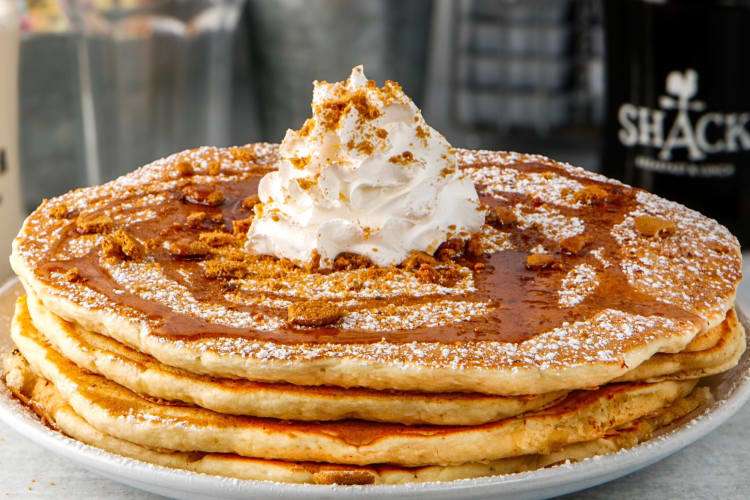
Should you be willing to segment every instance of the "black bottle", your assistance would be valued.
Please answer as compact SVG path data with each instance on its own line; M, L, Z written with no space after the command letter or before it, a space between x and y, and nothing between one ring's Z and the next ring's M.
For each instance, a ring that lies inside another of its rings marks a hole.
M602 167L605 174L679 202L718 220L738 236L744 248L750 246L750 0L604 0L606 57L607 119Z

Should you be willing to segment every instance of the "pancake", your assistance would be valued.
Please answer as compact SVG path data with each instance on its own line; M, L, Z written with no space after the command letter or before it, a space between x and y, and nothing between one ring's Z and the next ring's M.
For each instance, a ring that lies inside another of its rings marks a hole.
M197 375L162 364L150 356L144 355L109 338L90 332L47 311L36 297L19 297L16 307L16 322L22 331L38 329L57 351L81 368L103 376L137 393L164 400L182 401L223 413L296 420L335 420L348 418L408 424L475 425L498 420L546 407L562 399L567 392L558 392L539 395L509 397L485 395L477 393L430 393L381 391L320 386L297 386L289 384L267 384L235 379L218 379Z
M55 351L36 329L23 329L17 314L12 323L12 340L36 375L50 381L73 410L99 431L147 447L183 451L231 453L254 458L325 462L359 465L387 463L409 466L438 465L457 465L469 462L494 460L520 455L546 453L565 445L601 438L610 430L629 423L671 405L691 392L696 385L694 380L648 384L611 384L597 390L573 392L561 402L546 409L478 426L411 426L350 420L331 422L300 422L227 415L192 406L169 405L148 400L103 377L84 371Z
M48 423L79 439L130 456L185 469L235 477L329 484L364 484L446 480L528 470L632 446L711 399L708 389L698 387L700 377L733 367L745 349L745 334L732 309L742 269L739 242L725 227L685 207L593 173L537 155L455 149L425 122L419 110L394 81L379 88L357 66L345 83L314 82L312 116L298 131L290 130L281 145L259 144L227 148L202 147L171 155L106 184L73 191L44 203L27 218L12 245L11 264L28 293L18 300L10 334L17 350L5 359L5 383Z
M715 344L702 350L686 350L682 352L671 354L658 353L636 368L617 378L614 382L643 381L651 381L671 379L681 379L698 378L723 372L735 366L746 349L746 342L745 331L737 317L736 312L733 308L727 315L726 320L712 330L718 334L718 338Z
M705 330L699 333L681 352L690 352L706 350L716 345L724 334L724 330L720 327L718 328L713 328Z
M309 462L288 462L276 460L253 459L236 455L188 452L173 452L144 447L100 432L86 422L68 405L51 383L34 375L18 352L5 358L5 371L9 386L14 393L33 408L49 424L81 442L124 456L168 467L241 479L262 480L290 483L339 484L398 484L429 481L446 481L491 475L515 473L582 459L631 447L650 438L655 432L690 413L697 408L708 404L712 399L710 391L704 387L700 387L668 408L632 422L628 426L611 431L601 438L565 446L546 455L526 455L482 463L472 463L450 466L431 466L416 468L408 468L391 465L367 466L354 466Z
M258 144L240 148L199 148L162 159L106 185L74 191L43 204L26 221L13 245L12 268L52 313L150 355L165 364L200 374L272 382L411 391L448 392L465 391L504 395L538 394L597 386L620 377L658 353L678 353L697 337L722 323L731 307L742 271L738 241L720 224L680 205L577 168L535 155L459 150L459 166L474 180L482 201L489 207L487 223L468 251L447 249L431 274L410 267L341 269L327 274L299 268L286 261L248 255L241 250L251 203L246 202L257 190L258 177L272 170L278 158L276 145ZM321 307L321 302L335 305L342 313L319 326L300 326L287 313L291 304ZM110 256L116 238L132 238L133 256Z
M17 320L22 329L37 328L61 354L82 368L101 375L137 393L160 399L191 403L222 413L300 420L334 420L348 418L409 424L474 425L498 420L542 408L561 399L565 394L560 392L528 396L506 397L461 393L422 393L298 386L286 384L267 384L231 379L215 379L168 367L109 338L90 332L63 320L46 310L37 298L30 296L27 302L23 297L18 300ZM732 309L726 319L706 336L715 339L716 343L705 350L670 354L658 354L626 375L628 381L652 379L657 377L696 378L723 370L727 362L735 365L745 346L744 331ZM685 376L697 370L702 371L691 377Z

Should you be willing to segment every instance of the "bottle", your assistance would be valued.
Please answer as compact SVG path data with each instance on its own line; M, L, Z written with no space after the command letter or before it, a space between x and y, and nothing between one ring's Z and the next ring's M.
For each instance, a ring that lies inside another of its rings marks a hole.
M736 234L744 247L750 246L750 50L750 0L605 0L605 23L607 115L602 166L605 174L679 202L718 220Z
M10 276L11 272L8 262L8 256L11 250L11 242L20 228L22 220L18 157L18 73L20 38L19 26L20 20L15 0L0 0L0 61L3 67L3 75L0 79L0 249L0 283Z

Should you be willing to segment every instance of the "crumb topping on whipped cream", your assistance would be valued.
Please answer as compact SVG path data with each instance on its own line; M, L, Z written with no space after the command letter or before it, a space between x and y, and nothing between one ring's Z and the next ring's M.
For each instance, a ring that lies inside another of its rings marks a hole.
M255 207L255 217L248 232L247 247L250 251L289 259L298 264L315 264L330 268L337 255L347 252L364 256L380 267L401 263L414 249L432 254L446 239L464 237L481 230L485 218L472 180L458 170L455 152L447 140L424 121L420 111L396 82L387 81L381 89L365 77L362 66L356 66L347 81L335 83L314 82L312 115L298 131L288 130L280 148L281 161L278 169L262 177L258 190L260 201Z

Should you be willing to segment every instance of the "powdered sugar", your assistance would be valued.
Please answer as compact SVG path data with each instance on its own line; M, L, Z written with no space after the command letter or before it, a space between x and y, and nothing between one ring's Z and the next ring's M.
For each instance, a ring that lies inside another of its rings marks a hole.
M609 309L588 320L568 324L520 343L494 342L490 341L470 342L449 346L428 342L414 342L395 344L385 341L369 344L280 344L233 337L222 337L185 342L169 339L176 347L195 353L210 351L225 357L253 358L291 363L302 360L341 359L345 358L370 362L394 364L398 366L449 366L458 369L489 367L514 367L518 369L546 369L552 367L567 367L594 362L621 364L626 353L634 347L658 338L667 338L688 327L690 323L656 316L646 317ZM457 303L450 306L461 313L461 307L487 307L482 303L470 304ZM430 321L428 316L410 316L417 322ZM376 322L373 317L361 316L360 320ZM450 308L441 310L448 320ZM441 313L439 308L426 313Z
M563 307L570 307L583 301L597 286L597 273L592 267L586 264L582 264L569 271L561 284L561 288L558 293L559 298L558 302Z
M585 225L581 219L577 217L571 217L563 215L556 209L542 205L536 208L532 211L525 207L515 206L514 213L518 219L518 224L521 229L525 229L532 228L536 229L552 240L557 241L584 233Z
M635 197L640 205L612 230L612 236L620 243L622 260L620 265L632 285L639 290L690 310L696 310L696 303L711 310L725 307L727 299L720 290L733 289L741 275L736 247L736 240L726 228L696 212L674 202L668 201L643 191L638 191ZM635 219L643 215L658 216L677 224L677 233L667 238L640 234L635 228ZM706 279L707 274L713 278Z

